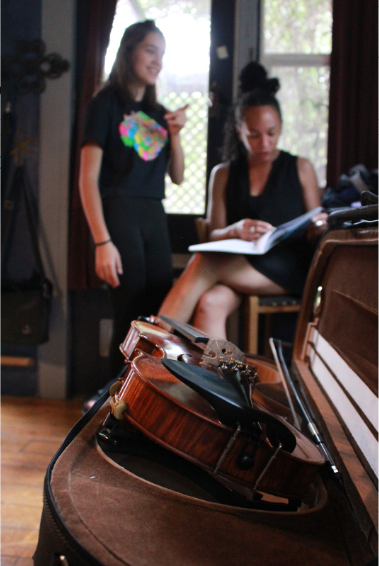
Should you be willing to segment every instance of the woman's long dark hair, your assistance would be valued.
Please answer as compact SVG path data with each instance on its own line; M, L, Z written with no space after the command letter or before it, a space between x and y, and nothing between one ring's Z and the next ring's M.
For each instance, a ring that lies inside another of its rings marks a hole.
M132 56L136 48L145 38L147 34L151 32L158 33L164 38L162 33L153 20L147 20L133 24L125 29L111 72L107 80L101 89L106 88L110 88L116 92L122 100L125 105L130 105L134 100L134 96L131 88L134 78L134 74L132 62ZM147 85L142 102L146 109L155 109L161 106L157 103L156 89L155 85Z
M240 140L237 132L237 128L241 123L244 113L247 108L262 106L270 106L276 110L282 122L282 118L280 106L275 94L280 89L280 84L278 78L267 78L267 72L263 66L255 62L250 62L241 71L239 77L239 91L237 100L231 109L225 125L224 134L224 142L222 150L222 157L223 161L228 161L235 160L246 154L246 149Z

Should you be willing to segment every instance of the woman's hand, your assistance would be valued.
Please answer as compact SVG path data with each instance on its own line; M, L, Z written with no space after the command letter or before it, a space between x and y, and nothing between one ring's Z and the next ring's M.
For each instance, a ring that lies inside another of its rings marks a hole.
M123 274L121 258L119 252L111 240L108 243L101 246L97 246L95 249L95 270L98 277L114 288L120 285L119 277L117 276Z
M307 237L308 241L313 242L317 241L323 234L326 230L328 226L327 222L328 214L325 212L321 212L313 216L310 224L307 228Z
M185 111L189 105L186 105L174 112L167 112L165 115L168 125L170 135L171 151L171 157L168 169L169 175L173 183L178 185L182 183L184 176L184 156L179 134L180 131L186 123L186 116Z
M231 237L239 238L246 241L254 241L261 237L265 233L272 229L273 227L271 224L260 220L244 219L236 223L231 226L235 234Z
M185 112L189 105L189 103L183 107L173 112L167 112L164 117L167 120L169 132L171 136L176 136L184 126L186 122L186 116Z

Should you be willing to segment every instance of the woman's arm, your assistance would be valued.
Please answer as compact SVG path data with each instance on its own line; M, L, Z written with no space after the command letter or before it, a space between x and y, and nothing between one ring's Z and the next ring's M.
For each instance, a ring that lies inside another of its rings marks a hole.
M180 140L179 132L177 135L171 136L171 154L168 172L172 182L178 185L182 183L184 176L184 156Z
M298 157L297 163L299 179L303 190L303 198L305 210L309 211L321 205L321 198L316 175L313 166L310 161L304 158ZM327 213L322 212L315 215L312 219L312 221L308 228L307 233L308 239L311 241L317 240L323 233L327 227Z
M207 211L207 218L209 225L209 240L220 240L235 237L229 234L229 230L226 224L227 220L226 207L226 189L229 173L229 168L228 164L220 164L213 168L210 175L209 184L209 195Z
M297 162L298 174L303 192L303 198L305 210L309 211L321 205L321 201L320 192L315 172L312 163L307 159L298 157Z
M172 182L178 185L183 181L184 173L184 156L180 139L180 131L184 126L186 122L186 117L185 110L189 107L187 105L174 112L167 112L164 117L167 121L170 134L171 150L171 155L168 172Z
M96 246L95 251L95 268L97 276L115 288L120 284L118 274L122 274L122 268L121 259L118 250L110 240L110 235L104 218L102 205L98 182L103 154L102 148L97 143L88 143L82 148L81 155L79 181L79 188L81 200L85 215L95 244L102 242L108 242L100 246Z
M239 238L248 241L252 241L257 239L264 233L271 229L272 225L261 220L243 219L228 226L227 225L226 194L226 187L228 182L229 172L229 164L222 164L215 167L211 172L209 186L208 218L209 224L209 240L218 240L235 238Z

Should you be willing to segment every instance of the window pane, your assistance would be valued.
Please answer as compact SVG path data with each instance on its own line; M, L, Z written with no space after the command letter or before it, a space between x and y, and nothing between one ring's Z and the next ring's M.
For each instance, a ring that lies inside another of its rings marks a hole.
M331 29L332 21L331 0L264 0L264 53L323 53L327 54L331 52Z
M329 76L329 67L285 67L279 66L270 68L270 76L279 78L281 87L277 94L278 99L281 105L283 117L283 129L279 144L282 149L309 159L314 165L320 187L324 187L326 180L326 165L328 110Z
M201 214L205 213L206 175L207 127L208 115L208 93L199 91L177 93L173 91L159 99L168 109L176 109L187 103L191 104L187 111L187 122L181 136L185 159L185 169L184 180L180 186L173 184L167 175L166 178L166 197L163 202L166 212L173 213Z
M162 0L160 4L153 0L144 0L144 4L154 5L146 11L146 17L154 19L166 38L166 52L163 62L163 67L157 84L159 99L168 109L175 110L186 104L190 105L187 111L187 123L181 134L182 144L185 157L185 169L184 180L180 186L174 185L166 175L166 198L163 203L167 213L180 213L203 214L205 210L206 180L206 163L208 111L209 60L210 44L210 0L202 0L181 2Z
M126 27L136 22L140 19L134 5L128 0L118 0L114 17L104 64L104 80L108 77L113 65L121 39Z

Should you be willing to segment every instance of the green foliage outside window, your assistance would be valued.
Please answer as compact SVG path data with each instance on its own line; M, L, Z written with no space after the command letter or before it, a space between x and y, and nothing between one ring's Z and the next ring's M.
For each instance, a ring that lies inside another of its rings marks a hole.
M327 54L331 52L331 27L332 17L330 0L264 0L264 53L302 53L306 54L317 53Z
M279 144L281 148L310 159L315 167L319 185L324 187L326 175L328 113L329 91L329 68L325 63L325 56L331 53L331 31L332 23L331 0L268 0L264 0L263 47L263 60L269 62L269 75L280 78L281 88L277 95L282 107L283 117L283 131Z

